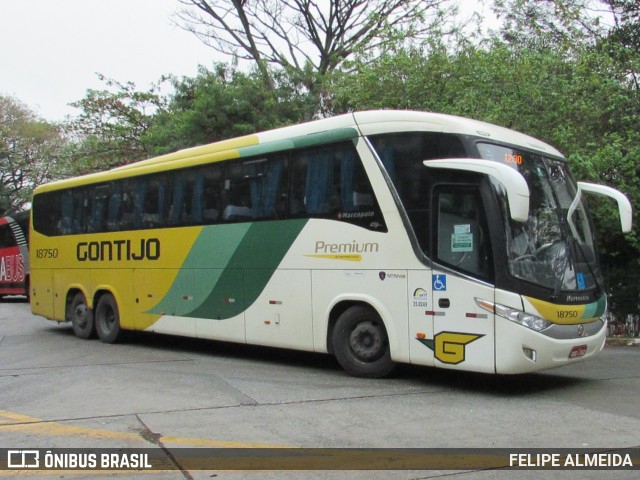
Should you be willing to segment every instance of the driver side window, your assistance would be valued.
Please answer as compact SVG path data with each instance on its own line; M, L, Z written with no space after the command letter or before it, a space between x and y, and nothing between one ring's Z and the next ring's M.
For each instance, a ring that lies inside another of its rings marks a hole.
M470 274L483 280L492 281L493 277L493 265L491 253L490 237L482 200L478 188L469 186L437 186L434 191L435 222L434 253L436 261L453 268Z

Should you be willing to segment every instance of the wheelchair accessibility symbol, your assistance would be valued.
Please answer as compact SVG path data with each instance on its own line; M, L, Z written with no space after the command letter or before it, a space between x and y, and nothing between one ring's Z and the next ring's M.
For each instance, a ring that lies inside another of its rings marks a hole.
M432 282L433 290L436 291L445 291L447 290L446 279L446 275L442 274L435 274L437 275L432 275Z

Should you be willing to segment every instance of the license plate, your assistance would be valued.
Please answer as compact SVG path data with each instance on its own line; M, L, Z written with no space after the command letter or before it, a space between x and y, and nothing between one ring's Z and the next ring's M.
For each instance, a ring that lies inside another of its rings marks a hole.
M570 353L569 356L570 359L584 356L587 352L587 345L579 345L581 346L576 346L572 348Z

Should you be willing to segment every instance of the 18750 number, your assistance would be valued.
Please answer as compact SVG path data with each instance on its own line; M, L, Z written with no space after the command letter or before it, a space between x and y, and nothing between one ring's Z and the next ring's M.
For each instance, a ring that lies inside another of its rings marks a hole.
M60 251L56 248L47 248L43 249L37 249L35 250L35 254L36 258L41 259L53 259L58 258L59 252Z

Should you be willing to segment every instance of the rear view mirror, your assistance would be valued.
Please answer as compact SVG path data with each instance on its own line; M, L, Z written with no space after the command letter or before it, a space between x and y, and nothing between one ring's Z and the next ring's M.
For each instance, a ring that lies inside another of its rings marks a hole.
M510 215L513 220L519 222L526 222L529 215L529 189L525 179L518 171L506 165L488 160L462 158L460 159L429 160L423 162L426 167L433 168L459 170L479 173L491 176L498 180L506 189L509 205Z

